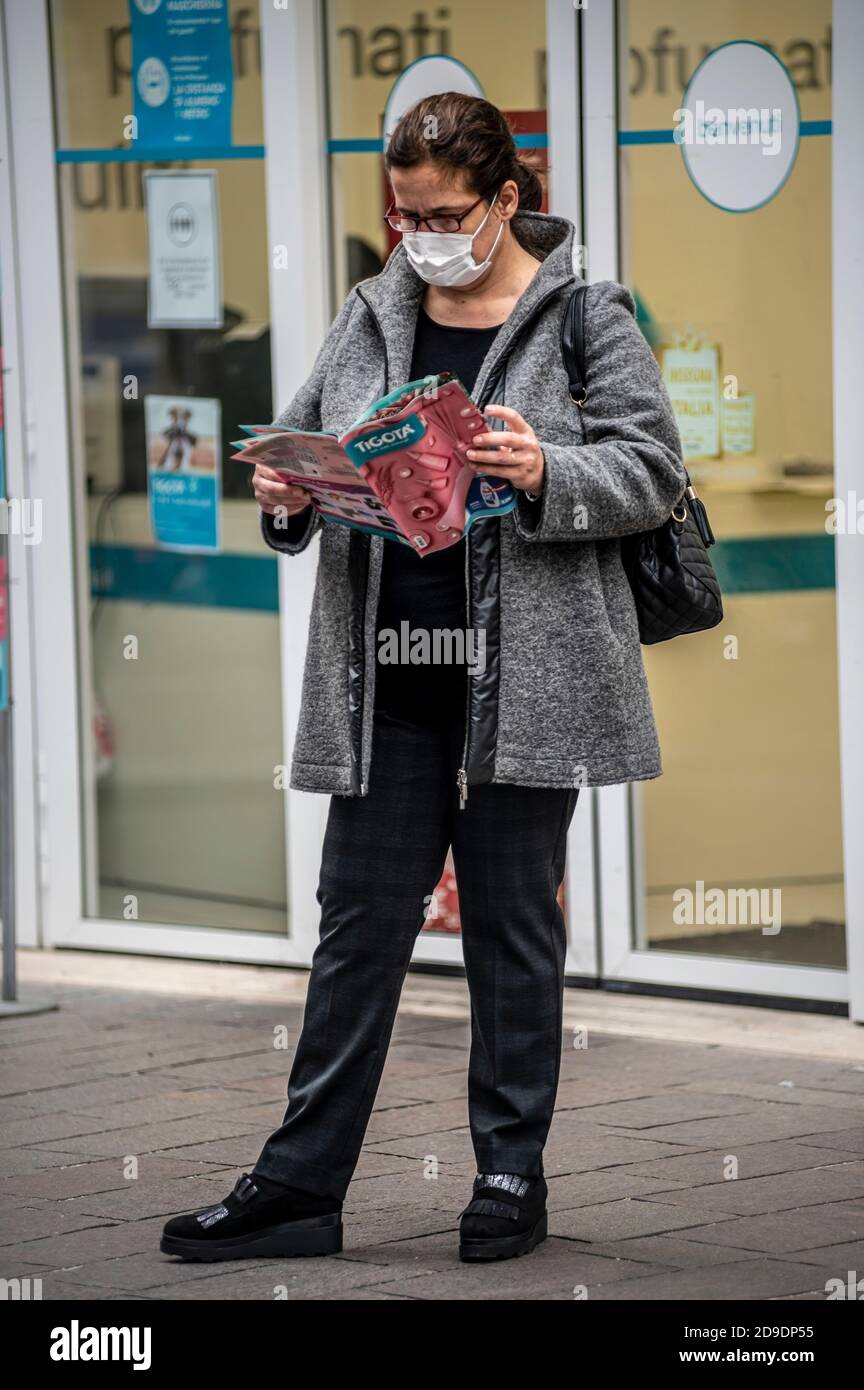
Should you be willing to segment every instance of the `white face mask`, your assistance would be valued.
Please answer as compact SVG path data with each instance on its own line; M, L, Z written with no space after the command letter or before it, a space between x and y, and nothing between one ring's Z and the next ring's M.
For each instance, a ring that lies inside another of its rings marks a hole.
M497 199L497 192L484 218L474 233L449 233L409 232L403 233L402 240L410 263L417 274L427 283L441 287L457 287L471 284L479 278L490 265L504 226L503 220L487 258L481 264L475 261L473 255L473 241L485 224Z

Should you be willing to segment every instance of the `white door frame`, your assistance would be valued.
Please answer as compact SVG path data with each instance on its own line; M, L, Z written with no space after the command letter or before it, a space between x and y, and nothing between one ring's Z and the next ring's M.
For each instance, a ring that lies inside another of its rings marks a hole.
M864 9L858 0L833 0L832 197L833 337L835 471L837 495L864 497L864 456L861 449L860 373L864 355L864 262L861 255L861 229L864 224L864 166L861 159L860 133L864 127L864 88L860 79L864 57ZM864 534L836 536L837 600L842 806L845 852L845 888L850 1017L864 1023L864 856L860 851L864 822L864 604Z
M315 844L315 799L285 793L290 936L190 927L186 925L108 920L84 916L81 720L86 717L77 675L76 635L86 637L87 585L76 588L75 575L88 573L86 516L73 484L74 416L67 381L67 325L65 321L47 0L5 0L6 43L15 56L8 79L15 120L12 129L13 168L17 170L12 227L19 248L17 317L22 343L20 359L26 450L16 446L14 399L10 394L10 475L18 491L14 460L25 456L29 475L21 494L44 498L44 539L33 560L35 583L34 651L37 674L39 781L28 775L26 755L15 762L25 789L18 802L19 838L26 841L27 786L38 787L42 830L42 945L278 964L308 964L317 938L309 848ZM271 75L264 88L267 135L276 152L284 146L291 126L290 157L275 176L279 155L270 161L268 222L271 242L284 223L292 179L304 178L304 197L315 178L311 164L299 171L295 151L307 150L313 114L305 103L309 76L321 67L316 14L299 0L286 12L261 0L264 60ZM315 320L314 226L305 253L288 271L272 275L276 389L296 374L297 356L306 348L297 325L319 335L328 318L322 310ZM297 614L311 585L309 560L292 562L290 595L281 556L280 594L288 751L297 686L296 667L286 655L306 634ZM16 697L24 707L15 733L26 735L26 645L16 634ZM304 228L294 199L289 229L292 239ZM285 121L285 103L302 113L302 120ZM18 635L25 620L12 609ZM13 301L4 293L4 316ZM4 258L9 235L2 226ZM16 588L13 604L24 603Z
M25 545L21 535L12 533L8 539L8 587L11 661L9 697L12 712L14 817L15 933L18 946L37 947L42 939L39 884L40 850L39 841L36 688L35 679L33 562L39 548ZM12 211L15 204L15 152L12 135L11 104L14 73L4 12L0 5L0 253L4 410L6 487L8 499L34 499L29 473L27 416L25 394L23 328L20 304L20 276L18 228Z
M856 854L845 856L849 971L754 962L633 948L642 898L640 815L643 789L636 785L601 790L599 796L602 975L605 980L840 1003L850 1000L851 1017L864 1020L864 864ZM864 184L856 145L864 114L859 68L864 57L864 15L857 0L834 0L834 132L832 150L834 177L834 264L844 266L843 284L834 283L835 437L838 493L855 489L864 496L864 463L860 451L860 414L857 405L864 308L864 274L858 250L864 205ZM592 0L583 12L584 142L586 237L590 280L619 279L619 271L616 0ZM841 766L848 771L843 786L845 844L854 846L853 828L864 823L864 742L859 713L864 706L864 615L855 597L864 591L864 541L859 537L837 537L838 638L841 686ZM857 265L857 284L848 283L853 265Z
M583 153L582 85L580 12L570 0L546 0L547 97L547 127L550 151L549 210L574 222L577 246L584 242L582 169ZM568 943L564 969L569 976L594 980L599 972L599 906L597 817L599 804L597 789L585 788L581 789L568 836L565 882L565 911Z
M76 610L73 574L68 416L65 371L65 326L63 320L50 77L47 6L22 0L5 0L6 50L15 57L8 68L14 196L12 211L18 253L17 310L19 318L19 390L23 404L23 426L17 449L10 448L10 468L22 468L25 494L42 500L43 530L42 543L30 550L34 584L32 623L37 719L34 749L40 820L42 945L55 944L68 931L81 899L78 801L78 699L76 675Z

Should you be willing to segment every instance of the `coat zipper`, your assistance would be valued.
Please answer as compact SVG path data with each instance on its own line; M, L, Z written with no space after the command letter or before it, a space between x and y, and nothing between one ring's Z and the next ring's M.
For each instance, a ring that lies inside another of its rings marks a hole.
M471 676L467 675L467 682L465 736L462 757L462 763L457 772L457 786L459 797L459 811L464 810L467 802L468 794L468 780L470 721L471 689L470 684ZM558 286L535 305L529 317L513 337L499 363L493 362L491 371L487 369L486 382L497 367L507 362L516 342L546 304L558 295L562 287ZM471 629L471 588L470 537L470 527L466 534L466 604L467 630ZM482 413L488 400L481 404L477 402L478 410Z
M465 732L462 756L462 764L457 771L457 785L459 796L459 810L465 810L468 794L467 773L471 694L470 682L471 676L466 673L467 688L466 693ZM470 551L470 526L465 536L466 606L466 639L471 626L471 574Z
M363 732L365 709L365 660L366 654L365 637L366 603L368 595L369 552L370 538L366 536L366 560L362 619L360 624L361 634L359 653L361 677L360 694L360 745L355 751L360 781L360 795L365 796L367 789L367 785L363 773ZM384 353L384 370L385 374L384 395L389 392L390 370L389 357L386 339L381 326L380 321L366 298L358 287L357 292L358 297L365 306L371 317L381 340Z
M465 738L462 757L462 763L457 774L457 782L459 793L459 810L464 809L468 794L467 785L468 733L469 728L470 686L466 694L466 717ZM385 358L385 395L389 388L389 363L386 339L377 316L371 306L358 288L357 294L366 307L375 324L383 345ZM466 609L467 625L470 629L470 597L471 593L470 574L470 528L465 537ZM364 785L361 781L361 794Z

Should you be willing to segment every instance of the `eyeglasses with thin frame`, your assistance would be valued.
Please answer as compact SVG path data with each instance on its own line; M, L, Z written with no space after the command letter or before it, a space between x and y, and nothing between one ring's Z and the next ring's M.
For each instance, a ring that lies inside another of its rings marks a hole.
M400 214L392 204L385 214L385 219L392 228L399 232L416 232L425 223L429 231L443 233L460 231L463 220L485 199L481 196L460 214L439 215L428 218L421 218Z

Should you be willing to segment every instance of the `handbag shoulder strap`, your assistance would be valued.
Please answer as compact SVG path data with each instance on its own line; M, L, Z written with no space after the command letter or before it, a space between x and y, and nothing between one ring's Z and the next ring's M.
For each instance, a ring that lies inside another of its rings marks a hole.
M587 400L587 376L585 362L584 304L588 286L583 282L575 287L565 308L561 328L561 344L563 361L568 376L570 399L581 408ZM686 484L684 494L690 501L694 511L705 545L714 544L714 538L704 505L696 495L688 472L685 467Z
M583 283L575 287L566 306L561 327L561 342L563 361L568 375L570 397L577 405L582 406L587 398L585 362L584 303L587 286Z

